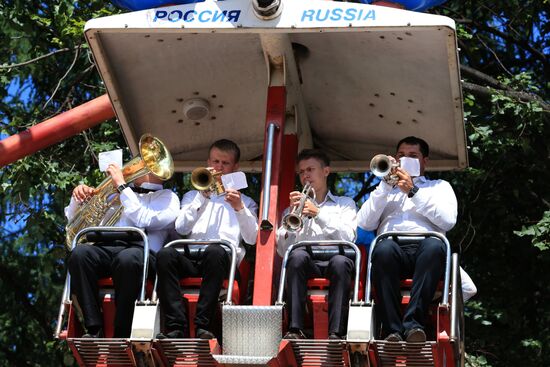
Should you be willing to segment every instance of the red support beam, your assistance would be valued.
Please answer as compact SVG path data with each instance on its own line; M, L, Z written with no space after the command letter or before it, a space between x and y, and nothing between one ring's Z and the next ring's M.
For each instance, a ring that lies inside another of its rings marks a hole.
M25 157L77 134L115 116L111 103L107 94L97 98L40 123L39 123L20 133L6 138L0 141L0 167L5 166L17 160Z

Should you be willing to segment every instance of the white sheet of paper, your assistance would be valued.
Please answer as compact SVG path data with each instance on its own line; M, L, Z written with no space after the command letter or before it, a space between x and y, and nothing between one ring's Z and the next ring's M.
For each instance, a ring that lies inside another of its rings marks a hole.
M242 172L234 172L234 173L223 175L221 177L222 183L225 189L233 189L238 190L243 189L248 187L246 177L244 173Z
M415 158L406 157L402 157L401 159L400 157L400 166L412 177L416 177L420 175L420 167L419 160Z
M122 149L117 149L119 150L115 150L104 152L99 153L98 157L99 161L99 165L100 171L105 172L108 167L109 164L114 163L118 165L120 167L122 167Z

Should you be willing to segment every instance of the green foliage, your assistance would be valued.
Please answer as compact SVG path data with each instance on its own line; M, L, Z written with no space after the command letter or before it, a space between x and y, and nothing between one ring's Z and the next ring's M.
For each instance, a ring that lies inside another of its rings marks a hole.
M550 211L545 211L542 219L537 223L533 225L527 227L523 225L521 231L514 231L515 234L521 237L526 236L533 236L532 242L533 246L537 247L542 251L550 248Z
M550 140L549 112L543 108L541 101L548 101L547 76L550 70L547 57L544 52L549 46L548 39L542 36L548 32L548 13L541 1L483 2L466 1L449 3L439 11L459 21L458 32L462 63L485 75L480 77L468 72L462 74L467 82L489 87L487 94L468 89L464 94L464 103L470 167L465 172L444 175L453 185L459 199L459 223L449 235L454 243L462 245L464 266L478 286L478 295L466 305L468 366L536 366L549 365L548 349L550 345L550 285L550 275L547 271L550 261L548 246L548 223L550 166L548 144Z
M3 295L0 311L0 366L53 366L74 365L74 360L65 345L52 339L65 274L64 223L63 207L67 204L73 186L82 180L94 185L101 178L97 171L96 155L98 151L124 145L117 125L111 121L3 168L0 173L0 236L2 240L0 270L0 289ZM0 134L15 134L53 115L101 95L104 91L84 44L83 27L85 21L101 13L105 15L111 12L104 1L89 1L80 5L72 1L21 1L13 0L0 3L0 65L29 64L0 69L0 124ZM46 57L39 57L62 49L68 49Z

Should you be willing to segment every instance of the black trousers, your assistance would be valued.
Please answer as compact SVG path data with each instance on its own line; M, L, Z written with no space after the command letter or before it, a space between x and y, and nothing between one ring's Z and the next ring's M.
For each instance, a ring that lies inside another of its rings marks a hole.
M100 308L98 280L109 276L113 277L116 311L115 316L114 337L123 338L130 336L135 302L140 295L143 273L143 247L139 245L133 245L120 241L116 244L98 244L94 245L84 244L76 246L68 260L68 265L71 278L71 291L76 297L83 313L86 329L103 327L103 319ZM148 274L154 274L155 260L154 253L149 253Z
M435 238L427 238L416 244L400 246L391 239L386 239L377 244L372 254L372 277L377 296L376 311L381 318L385 335L396 332L402 333L413 328L424 328L429 305L435 293L437 285L443 274L445 260L446 248L443 242ZM401 314L401 307L400 280L412 277L413 281L409 303L403 316Z
M342 255L336 255L332 257L327 261L314 260L311 255L305 248L301 247L291 252L288 259L287 266L286 288L290 322L288 328L304 329L304 317L307 292L307 280L311 278L320 277L324 277L330 280L330 284L328 297L329 311L329 333L336 333L340 335L344 335L346 330L346 323L348 312L350 290L354 271L354 261Z
M179 282L181 278L200 276L202 279L197 306L195 321L196 328L208 330L217 306L219 294L224 280L228 275L230 263L229 255L221 245L208 245L198 263L192 261L182 253L171 247L161 249L157 255L158 293L161 305L165 318L165 328L167 332L181 330L188 336L188 323Z

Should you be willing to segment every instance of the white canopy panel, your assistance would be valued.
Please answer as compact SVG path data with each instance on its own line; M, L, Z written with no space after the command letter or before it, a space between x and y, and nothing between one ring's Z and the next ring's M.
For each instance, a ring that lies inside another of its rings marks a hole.
M159 8L91 20L86 25L86 36L129 145L134 153L141 134L148 132L161 138L173 153L178 170L188 170L204 164L209 146L215 139L228 138L237 142L242 148L242 169L261 170L265 123L267 89L270 84L270 60L279 56L285 60L285 77L289 95L288 114L302 120L294 130L302 138L304 128L311 135L313 145L326 150L333 160L333 169L340 171L365 171L372 156L379 153L392 154L399 138L412 135L424 138L431 146L431 166L435 169L459 169L467 166L467 160L454 23L450 18L375 6L315 0L283 0L283 11L279 17L266 21L256 16L249 0L230 0L219 2L208 0L202 3ZM184 108L197 98L208 104L208 114L200 119L184 113ZM271 42L286 44L293 54L275 55ZM312 144L303 138L301 148Z

